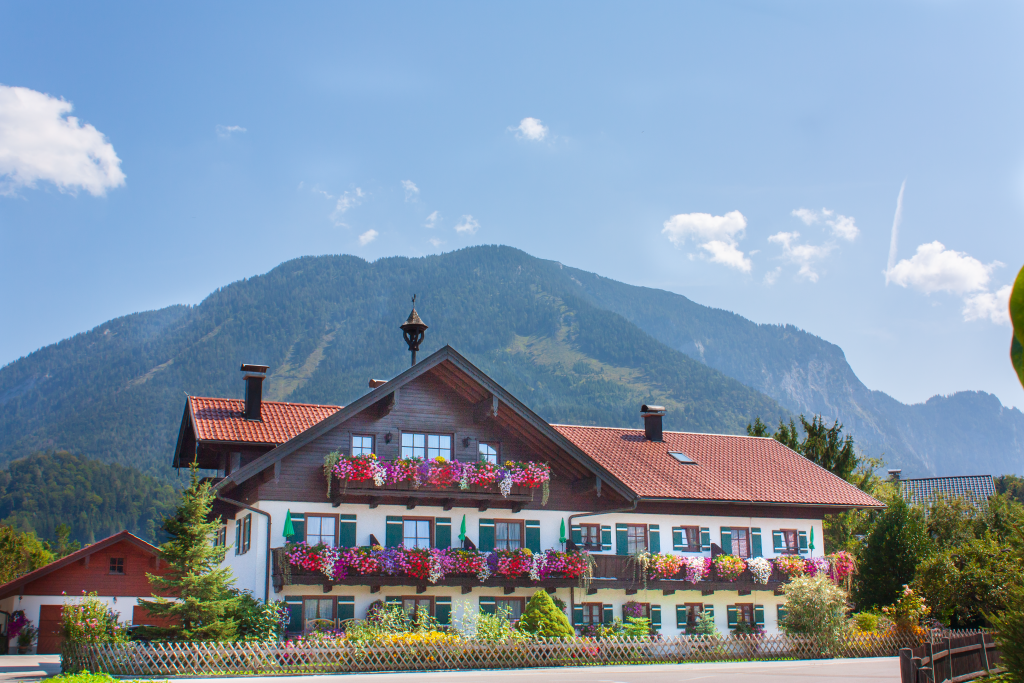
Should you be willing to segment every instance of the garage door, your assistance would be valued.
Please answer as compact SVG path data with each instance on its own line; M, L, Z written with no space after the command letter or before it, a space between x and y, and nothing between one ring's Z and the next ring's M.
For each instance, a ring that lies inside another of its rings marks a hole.
M63 605L40 605L38 648L38 654L59 654L62 640L61 625L61 620Z

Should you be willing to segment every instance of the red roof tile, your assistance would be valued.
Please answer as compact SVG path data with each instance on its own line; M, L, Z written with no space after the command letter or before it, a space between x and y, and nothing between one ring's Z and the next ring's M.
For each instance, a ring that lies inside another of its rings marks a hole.
M341 406L307 404L267 401L262 401L261 412L262 422L246 420L243 416L244 401L240 399L189 397L189 404L198 441L246 442L268 444L282 444L340 410Z
M832 506L866 507L881 506L880 502L771 438L672 432L664 432L662 443L645 440L643 430L559 425L552 426L640 496L697 500L722 500ZM682 464L669 451L682 452L697 464Z

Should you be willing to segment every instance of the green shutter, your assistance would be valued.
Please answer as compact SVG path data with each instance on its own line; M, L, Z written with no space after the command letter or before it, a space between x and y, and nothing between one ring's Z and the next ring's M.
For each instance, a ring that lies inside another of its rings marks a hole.
M355 617L355 607L354 596L339 596L337 599L337 617L339 620L352 619Z
M403 520L402 516L386 516L385 547L396 547L402 545L404 541Z
M703 552L710 552L711 550L710 532L709 528L702 527L700 528L701 550Z
M487 597L481 596L479 600L479 608L481 613L492 614L492 615L496 613L496 602L494 597Z
M572 618L574 626L581 626L583 619L583 610L582 605L573 605L572 610Z
M356 515L352 514L343 514L339 516L339 547L346 548L352 548L356 547Z
M603 604L603 616L602 620L604 625L611 625L614 619L613 605L609 604Z
M448 549L451 545L452 534L451 523L451 518L440 518L435 518L434 543L434 547L440 549Z
M303 599L300 597L285 597L285 604L288 614L289 619L285 629L289 632L301 632L303 629Z
M731 528L725 527L721 527L721 545L723 553L728 555L732 555Z
M494 550L495 538L495 527L493 519L479 519L479 542L478 549L483 552L490 552Z
M388 596L384 598L385 604L390 605L402 605L402 598L399 596Z
M703 611L708 613L713 621L715 615L714 612L714 606L710 604L705 604L703 607Z
M785 549L784 544L784 536L782 531L776 530L772 532L773 540L773 552L776 554L780 554L784 553Z
M661 605L651 605L650 611L651 613L651 623L652 627L656 630L660 630L662 625L661 610Z
M292 514L292 525L294 533L288 537L287 541L294 543L305 541L305 518L304 513Z
M780 626L784 624L787 612L786 606L783 604L777 604L777 621Z
M451 623L451 615L452 605L450 597L439 597L435 599L435 618L439 624L446 625Z
M628 539L627 524L621 523L616 523L616 555L628 555Z
M684 629L687 625L688 611L686 605L676 605L676 623L678 629Z
M540 524L539 520L525 520L525 545L532 553L540 553L541 549Z
M684 544L683 529L682 527L672 527L672 536L673 550L677 552L682 552L685 548Z
M807 533L804 531L798 531L799 547L799 554L806 554L808 551L808 542Z
M601 540L602 546L601 550L604 552L609 552L613 549L612 538L612 529L610 525L601 525Z
M738 609L734 606L727 606L727 620L728 628L732 629L737 627L738 623Z
M764 605L754 605L754 620L756 625L763 627L765 622L764 615Z
M571 527L571 538L573 542L578 546L582 546L582 534L581 527L575 525Z
M649 551L652 553L661 553L660 536L660 529L658 524L652 524L648 526L649 544Z
M235 546L234 553L237 557L237 555L241 554L241 521L236 519L235 528Z
M751 557L763 557L762 547L761 532L760 528L751 528Z

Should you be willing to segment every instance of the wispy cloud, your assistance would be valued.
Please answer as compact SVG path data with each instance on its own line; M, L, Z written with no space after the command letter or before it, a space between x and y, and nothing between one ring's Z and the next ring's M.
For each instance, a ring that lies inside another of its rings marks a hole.
M792 211L791 215L797 218L807 226L821 224L831 233L831 237L821 245L799 242L800 233L796 231L781 231L768 237L770 242L780 245L782 252L778 258L798 266L797 276L811 282L817 282L820 275L815 264L823 260L839 247L839 240L853 242L860 233L853 217L843 215L826 208L817 211L801 207ZM766 284L773 285L782 269L776 269L776 272L765 277Z
M445 243L444 241L436 237L433 237L428 240L432 246L433 245L436 248L440 246Z
M32 188L40 181L53 183L60 191L73 193L81 188L95 196L104 196L107 190L123 185L126 177L120 167L121 161L107 138L90 124L81 124L76 116L68 116L73 108L71 103L31 89L0 85L0 194L14 194L18 188Z
M509 130L516 131L516 138L532 141L543 141L547 135L549 130L540 120L532 117L526 117L521 120L518 126L510 127Z
M834 236L852 242L859 234L859 230L855 224L854 218L838 214L834 211L824 208L819 212L804 208L800 208L790 212L808 226L818 223L826 224Z
M228 126L220 125L216 125L216 131L217 135L222 138L230 138L235 133L243 133L247 132L247 129L243 127L235 125Z
M414 182L410 180L402 180L401 183L405 193L405 202L415 201L419 194L420 190Z
M465 233L474 234L480 226L478 221L474 219L472 215L463 215L461 220L454 228L455 231L459 233Z
M439 211L435 210L427 217L425 222L424 227L431 229L435 227L441 218Z
M371 242L377 237L379 233L375 229L370 229L360 235L358 239L361 246L365 246Z
M890 281L890 275L896 263L897 253L898 233L902 220L902 215L903 203L906 181L905 179L902 184L898 195L896 209L891 234L890 247L885 275L886 279L886 286Z
M345 223L341 220L345 213L349 211L352 207L358 206L366 195L358 186L354 191L347 191L341 194L337 200L335 210L331 213L331 218L337 226L345 226Z
M664 222L662 231L673 245L681 248L689 239L706 253L706 257L711 261L745 272L750 272L752 268L751 260L738 248L738 240L744 237L747 219L738 211L732 211L720 217L705 213L678 214Z
M768 237L768 241L781 245L783 251L782 259L799 266L798 275L812 282L817 282L820 276L814 269L814 263L826 257L835 247L835 243L828 243L821 245L797 244L800 233L793 230L793 232L780 232ZM769 284L773 284L776 274Z

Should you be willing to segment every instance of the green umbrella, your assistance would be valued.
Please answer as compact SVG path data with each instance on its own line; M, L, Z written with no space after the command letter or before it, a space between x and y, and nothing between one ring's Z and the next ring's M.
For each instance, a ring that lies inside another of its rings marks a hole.
M460 529L460 533L458 537L460 541L464 543L466 539L466 516L464 513L462 520Z
M295 535L295 531L293 526L291 514L289 509L286 513L282 534L285 539Z
M810 534L810 539L809 548L812 555L815 548L814 539L814 527L812 526Z
M564 517L561 521L559 543L566 544L566 529Z

